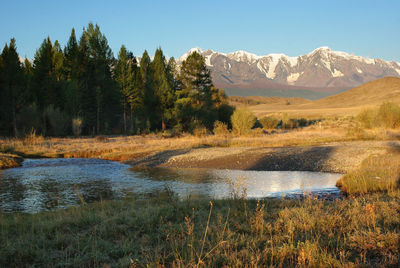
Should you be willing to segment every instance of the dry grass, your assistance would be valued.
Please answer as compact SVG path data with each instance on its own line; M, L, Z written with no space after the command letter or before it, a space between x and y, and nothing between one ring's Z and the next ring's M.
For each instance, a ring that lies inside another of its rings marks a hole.
M54 266L95 267L154 267L162 266L171 267L305 267L398 267L399 261L400 192L392 192L391 195L378 194L333 201L316 200L311 197L304 200L246 200L242 199L230 200L190 200L179 201L172 195L168 194L146 200L134 199L122 201L108 201L51 212L44 212L32 215L16 214L0 214L0 266L9 267L50 267Z
M400 180L400 154L397 150L393 149L393 152L383 155L372 155L363 161L359 168L345 175L337 182L337 186L346 193L351 195L358 194L364 194L372 192L391 192L399 190Z
M272 147L295 146L306 146L317 145L325 143L361 140L391 140L396 139L400 135L400 131L379 129L366 130L358 128L354 122L338 119L339 120L324 121L315 125L300 129L287 131L278 130L266 134L261 131L254 131L246 136L238 136L230 134L224 135L206 135L202 136L184 135L180 137L165 138L161 135L152 134L144 136L104 137L104 136L93 138L44 138L41 136L30 136L24 139L0 139L0 152L19 154L24 157L63 157L67 158L76 157L88 158L90 157L121 161L164 151L205 147Z
M306 102L296 101L287 106L287 101L284 97L278 100L257 104L250 102L248 107L257 117L268 116L279 116L283 113L287 113L291 117L297 118L302 117L313 119L323 117L346 116L350 115L355 116L363 110L376 107L385 102L389 101L400 105L400 78L392 77L386 77L365 84L345 92L315 101ZM244 99L242 102L232 103L238 105L244 105Z
M0 170L3 169L17 167L21 165L22 159L22 158L16 155L0 153Z

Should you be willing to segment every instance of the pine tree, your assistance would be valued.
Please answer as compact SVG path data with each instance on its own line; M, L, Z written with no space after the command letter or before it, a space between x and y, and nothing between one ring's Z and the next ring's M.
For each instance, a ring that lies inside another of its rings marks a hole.
M139 75L140 82L139 86L143 94L143 102L144 108L145 128L150 129L154 121L155 115L155 106L156 102L155 99L155 95L153 83L153 72L151 66L151 60L149 56L147 51L145 50L143 54L140 62Z
M131 52L127 51L124 45L122 45L118 56L118 60L115 67L115 79L118 84L122 96L123 118L124 128L124 132L127 133L127 116L128 108L131 112L130 115L131 127L132 131L133 117L133 106L131 104L135 98L135 84L137 68L137 64L136 59Z
M119 100L120 98L120 93L112 78L111 67L114 60L111 49L104 34L101 33L99 26L89 23L88 27L83 31L80 45L82 55L87 61L85 65L85 75L84 79L85 87L83 97L85 104L83 109L88 119L88 128L95 127L95 133L100 133L101 130L108 131L113 128L119 114L120 106ZM95 107L95 124L94 126L91 117L93 102Z
M64 56L65 60L64 67L66 79L65 102L65 109L69 115L71 115L74 119L80 115L81 109L82 90L81 88L82 84L80 79L84 73L84 66L81 66L80 62L81 63L79 47L76 38L75 31L76 30L72 29L70 37L66 46L64 49Z
M175 97L173 85L173 80L171 72L161 49L162 48L158 48L155 53L154 59L152 63L153 77L153 82L155 97L155 105L156 121L161 121L161 128L164 130L166 127L166 119L171 119L171 109L174 107Z
M179 99L176 108L176 112L180 115L185 117L179 119L186 129L190 122L198 121L203 125L211 129L214 121L216 120L218 116L215 103L212 98L212 90L213 86L210 73L205 64L204 58L198 52L193 52L182 64L179 79L181 82L181 88L178 92ZM191 115L189 116L183 114L188 113Z
M18 136L17 115L18 112L22 107L26 101L26 88L24 82L24 73L23 68L18 55L16 45L15 39L11 39L9 46L8 47L7 43L2 52L1 56L2 66L1 70L2 76L2 88L1 97L2 115L4 116L3 120L11 126L14 134L14 136Z

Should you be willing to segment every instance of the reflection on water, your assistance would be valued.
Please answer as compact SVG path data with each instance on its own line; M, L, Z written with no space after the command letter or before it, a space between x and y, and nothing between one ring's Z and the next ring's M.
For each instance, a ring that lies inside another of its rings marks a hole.
M339 192L335 185L340 175L336 174L312 172L249 171L203 169L163 169L159 168L144 170L133 170L127 165L116 162L96 159L26 159L22 167L5 170L0 173L0 210L8 212L35 212L57 208L63 208L73 205L101 200L122 198L129 194L150 194L168 188L182 198L189 196L201 198L228 198L233 191L246 189L247 197L252 198L270 197L307 192ZM241 185L241 189L233 189L237 185Z

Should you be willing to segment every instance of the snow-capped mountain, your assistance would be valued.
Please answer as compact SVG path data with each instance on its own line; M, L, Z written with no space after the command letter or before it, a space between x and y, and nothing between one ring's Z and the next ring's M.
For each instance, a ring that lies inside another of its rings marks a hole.
M259 56L245 51L238 51L226 54L198 48L194 48L190 50L178 59L178 64L187 58L188 55L195 51L203 55L207 65L211 70L213 81L216 86L224 88L267 88L306 89L323 90L325 91L351 88L373 80L387 76L395 76L400 77L400 63L396 62L390 62L383 60L366 58L349 54L345 52L333 51L327 47L320 47L307 54L296 57L290 57L283 54L271 54L263 56Z

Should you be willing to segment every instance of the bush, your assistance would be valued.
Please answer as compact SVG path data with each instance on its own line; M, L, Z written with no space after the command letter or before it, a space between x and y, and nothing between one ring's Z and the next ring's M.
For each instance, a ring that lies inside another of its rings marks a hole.
M72 129L74 136L78 137L80 136L82 131L83 119L79 117L77 118L72 119Z
M377 112L371 109L366 109L362 111L357 115L357 121L360 122L361 126L364 128L372 128L376 126L377 124Z
M203 137L207 135L208 133L208 132L207 128L201 125L197 125L194 129L193 131L193 135L197 137Z
M372 128L376 127L393 128L400 128L400 107L396 104L387 102L382 104L381 104L378 110L366 109L360 112L357 117L357 121L360 123L363 128Z
M249 134L256 121L256 118L252 112L245 108L237 108L231 117L232 126L235 133L239 134L240 135Z
M378 118L381 126L385 127L386 128L399 128L400 126L400 107L397 105L393 103L384 103L379 107L378 114Z
M292 119L284 120L286 121L282 120L282 129L293 129L299 127L299 125L298 120L294 119L290 118Z
M272 117L264 117L259 120L262 125L264 129L274 129L278 126L279 122L280 121L276 118Z
M228 125L220 121L215 121L213 131L214 135L221 136L225 136L229 134L230 133L228 129Z

